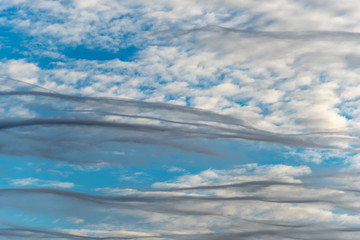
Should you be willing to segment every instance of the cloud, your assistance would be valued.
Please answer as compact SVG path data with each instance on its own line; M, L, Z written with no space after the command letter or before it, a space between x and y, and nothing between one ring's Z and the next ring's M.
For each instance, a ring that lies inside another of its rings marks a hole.
M11 60L4 62L0 63L0 71L1 73L14 79L21 79L26 82L30 84L36 84L38 80L38 76L40 69L37 65L33 63L29 63L22 59L18 60Z
M355 87L356 72L350 72L345 61L357 46L356 33L332 32L284 32L252 31L237 29L212 27L194 29L184 36L179 35L180 43L174 43L169 46L154 46L143 49L139 54L139 58L136 62L126 63L118 60L106 61L74 61L60 64L53 69L41 71L41 76L43 85L60 92L91 94L106 96L116 96L165 102L170 101L233 115L252 123L259 128L280 131L336 130L346 130L356 126L356 120L348 117L344 114L345 106L341 104L349 88ZM335 49L338 41L346 42L346 47L330 52L325 49ZM177 34L185 31L177 30L166 34ZM346 75L346 80L338 81L341 77ZM187 38L195 38L188 44ZM201 79L209 79L205 85ZM352 111L346 111L351 115L355 116ZM247 49L256 49L256 51L247 51ZM262 84L256 84L260 78ZM225 92L224 89L233 89ZM80 84L82 88L76 88Z
M190 152L206 154L215 156L219 154L205 147L188 144L184 140L209 139L229 139L276 143L291 146L326 149L344 149L348 151L356 151L358 140L354 137L350 137L347 132L331 132L321 131L296 134L286 134L262 130L254 127L239 118L194 108L164 103L144 102L144 101L97 97L87 97L61 94L41 91L24 90L0 91L0 96L5 100L26 108L30 115L39 116L32 118L19 117L0 121L0 127L4 139L13 139L24 143L21 149L14 149L10 141L3 141L3 153L14 155L28 154L40 156L53 160L58 160L74 162L73 158L80 159L79 155L73 155L63 152L63 146L73 153L86 154L86 160L77 163L97 163L101 153L91 154L94 146L101 148L108 152L117 144L122 143L169 146ZM119 156L114 154L108 158L110 163ZM50 142L57 142L50 149L45 146ZM88 135L84 136L78 134L86 129ZM86 149L90 152L83 152L82 149ZM45 113L47 117L42 117ZM21 129L26 129L25 133Z
M66 231L59 231L59 229L45 229L47 230L34 228L16 227L9 227L7 228L0 228L0 234L7 237L8 239L29 238L63 239L107 239L111 240L124 239L129 239L158 238L158 236L154 236L138 232L114 231L99 230L77 229L66 229ZM95 235L103 234L108 235L107 237L91 237L86 235Z
M185 172L186 170L182 168L176 167L171 167L167 170L170 172Z
M306 177L311 175L303 170L304 166L268 166L245 165L229 170L208 170L192 175L187 174L174 179L173 183L164 182L155 184L156 189L143 190L102 188L96 191L105 191L105 194L92 194L58 189L22 188L0 189L2 206L10 206L19 210L55 219L63 218L79 225L78 229L58 228L37 229L20 227L2 228L1 233L14 237L23 235L36 237L43 236L47 238L63 237L71 239L103 238L112 239L135 238L192 239L196 235L201 239L234 238L255 237L262 240L272 236L278 239L326 239L328 232L332 233L333 239L343 239L345 235L350 239L356 239L359 229L360 219L356 214L360 209L358 202L358 195L350 190L343 191L338 189L344 183L335 178L331 182L322 177L320 182L313 182L312 178L294 177L291 172L286 176L279 176L273 169L286 167L296 169ZM126 222L125 228L118 227L121 222ZM267 168L269 175L260 174ZM57 202L56 208L51 204L52 200ZM165 186L171 186L171 189L164 189ZM139 232L139 223L143 230ZM42 204L34 204L38 200ZM25 201L33 204L24 204Z
M84 221L84 219L76 218L72 217L68 217L67 220L75 224L83 223Z
M91 239L135 239L192 239L196 237L199 239L217 239L220 237L228 239L237 239L245 237L256 237L259 239L265 239L269 237L276 237L279 239L298 239L297 235L304 236L317 236L317 239L329 239L323 234L321 232L330 232L336 237L330 238L334 239L341 234L348 233L347 235L351 237L355 237L355 235L358 230L357 228L339 228L341 229L321 227L316 228L309 226L302 226L307 229L307 234L301 233L303 232L294 230L290 231L283 225L284 229L263 230L257 231L238 232L226 233L213 233L191 234L169 234L161 236L162 235L149 235L139 232L134 232L134 233L122 231L91 230L87 229L67 229L66 231L75 234L71 234L54 230L53 231L18 227L19 228L11 228L1 229L1 234L10 238L23 237L45 237L49 239L62 237L66 237L68 239L90 239L84 234L107 234L109 237L91 237Z
M108 61L72 61L62 58L60 63L49 70L41 71L42 83L71 93L79 92L90 94L118 95L160 101L175 101L212 110L235 113L262 128L277 130L303 130L309 128L342 129L351 127L357 121L351 121L343 115L344 107L339 104L339 95L347 96L345 88L353 88L358 77L356 71L349 71L347 62L356 63L353 50L358 48L357 38L356 13L357 8L353 3L343 6L330 2L320 4L276 1L270 6L264 2L260 4L249 1L238 3L231 1L222 2L214 1L160 3L135 1L82 3L71 1L62 3L47 1L38 1L35 7L24 2L5 4L4 8L14 6L21 8L23 14L33 21L27 21L19 15L9 15L7 22L17 26L16 30L29 34L44 43L54 43L59 41L65 45L83 45L97 49L109 48L115 51L123 47L122 44L138 45L141 49L137 56L136 62L126 63L120 60ZM330 81L339 83L339 89L333 89L331 94L323 95L319 89L328 88L321 83ZM52 46L55 52L61 52L61 47ZM329 101L318 101L314 104L314 99L325 98ZM298 88L309 88L305 95ZM165 44L161 37L170 35ZM254 84L258 79L262 79L261 84ZM341 48L337 47L339 42L343 43ZM149 32L158 34L147 36ZM13 61L5 61L5 66ZM54 41L41 41L50 38ZM311 91L319 85L317 91ZM60 83L54 84L56 78ZM118 84L113 84L115 78ZM82 89L76 89L80 84Z
M75 186L74 183L70 182L64 182L48 180L43 180L35 178L24 178L20 179L12 179L10 182L11 185L18 186L33 186L46 187L65 188L72 188Z

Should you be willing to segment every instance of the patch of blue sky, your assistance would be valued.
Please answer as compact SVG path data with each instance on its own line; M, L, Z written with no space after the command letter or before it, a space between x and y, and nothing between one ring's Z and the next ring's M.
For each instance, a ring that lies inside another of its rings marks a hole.
M41 53L45 49L40 49L44 46L37 46L35 38L17 30L15 30L10 27L6 26L2 26L0 29L0 55L3 60L22 59L26 59L27 62L32 62L37 64L40 68L45 69L54 67L56 62L60 61L62 59L47 56Z
M0 9L0 17L4 17L8 19L17 18L19 14L18 15L19 11L19 8L15 7L10 7L6 8Z
M1 15L6 19L3 23L0 30L0 42L1 40L0 50L1 56L7 59L17 59L26 58L28 62L35 62L43 69L53 68L59 60L64 60L61 54L69 58L80 60L96 60L101 61L117 59L124 61L132 61L139 50L139 48L133 45L134 33L124 33L119 40L122 44L112 43L109 46L96 44L96 38L90 33L88 33L89 37L80 43L65 44L60 42L58 36L47 36L30 34L27 30L17 26L12 23L12 19L17 20L24 15L24 19L33 18L38 19L41 14L49 14L45 12L43 13L38 8L36 12L26 11L22 15L16 7L1 11ZM64 19L54 17L51 21L52 24L60 24L64 23ZM118 38L118 35L112 38ZM102 33L107 35L110 33ZM95 40L91 41L93 37ZM54 53L49 55L50 52Z
M180 175L184 174L184 172L168 171L174 166L180 169L184 169L188 173L198 173L205 170L212 169L227 169L239 165L262 161L266 164L285 163L285 161L280 161L283 156L277 152L269 149L266 151L255 151L256 147L254 146L254 152L250 153L249 144L239 148L239 142L228 143L230 142L216 141L211 144L209 140L209 148L213 144L218 148L222 143L227 149L222 149L233 156L210 157L202 154L187 154L177 150L172 150L161 147L153 147L147 149L155 153L151 154L143 149L136 158L137 161L127 163L126 167L99 167L88 165L70 166L65 164L33 158L24 159L20 157L2 157L2 168L8 172L2 176L2 187L8 188L15 187L11 183L10 179L17 179L32 178L44 180L52 179L62 182L71 182L76 184L71 190L77 190L82 192L97 193L94 189L99 188L124 188L149 189L152 183L166 181ZM39 186L29 184L24 188L35 187ZM264 155L268 156L264 160ZM143 159L139 163L139 158ZM120 157L119 163L122 162Z
M76 184L74 188L86 192L91 192L92 189L108 187L117 188L129 188L133 187L140 188L145 188L156 182L160 182L177 175L180 173L167 171L174 166L185 170L190 173L194 173L210 169L222 169L231 168L238 165L255 163L270 164L301 165L305 162L298 161L296 156L289 156L285 154L288 149L275 144L248 143L240 141L228 140L208 140L203 142L206 147L218 151L219 156L211 156L204 154L198 154L182 152L181 150L171 149L161 146L137 146L130 144L127 145L126 150L132 145L134 150L132 156L121 155L116 158L116 155L110 158L124 167L101 166L81 164L78 168L76 165L69 166L65 163L47 160L29 156L25 159L22 157L2 156L1 161L1 169L6 169L6 173L2 175L3 187L12 187L8 179L35 178L45 180L54 179L61 182L71 182ZM108 157L104 155L99 155L100 160L102 156L105 162Z
M238 105L243 106L248 106L249 104L252 100L252 98L248 97L236 96L236 100L234 99L232 99L233 102Z
M199 145L215 151L219 155L215 156L203 154L187 153L180 150L171 149L159 146L152 146L146 150L142 148L144 156L135 157L136 159L143 158L142 164L131 164L126 166L126 171L143 172L150 175L152 180L148 182L155 182L162 181L180 173L172 172L167 172L166 169L174 166L185 170L190 173L195 173L209 169L230 169L236 166L257 163L273 165L279 164L288 165L293 165L297 166L311 163L301 161L297 156L288 154L296 149L282 146L278 144L260 143L249 142L238 140L230 140L218 139L216 140L198 140L197 143Z
M341 105L340 114L348 120L350 120L354 119L354 112L356 112L358 108L358 104L356 103L360 101L360 98L356 98L348 101L344 101Z
M7 208L5 209L1 209L0 214L0 219L2 220L0 223L0 227L2 224L6 228L10 226L20 226L18 227L26 226L30 226L37 227L42 226L51 227L55 227L56 225L53 218L45 216L34 216L34 214L30 212L24 212L23 210L14 208ZM28 203L33 205L33 202Z
M126 48L119 49L115 52L107 49L94 48L92 49L87 47L83 45L78 45L80 46L72 47L68 47L63 50L63 53L66 57L76 59L94 60L101 61L118 59L122 61L133 61L139 49L133 45Z
M0 168L2 172L1 176L2 182L2 187L14 187L11 180L13 179L34 178L45 180L54 179L54 176L58 181L66 179L61 175L56 174L51 170L56 170L58 163L53 162L46 159L42 158L27 156L17 156L3 155L0 158L1 163ZM31 187L31 184L27 187Z
M29 49L24 46L24 43L26 36L20 33L17 33L14 31L9 27L5 26L1 26L0 29L0 54L1 58L10 59L18 59L23 58L29 55Z
M70 199L59 199L51 195L41 194L37 196L28 196L25 201L23 197L15 196L4 199L4 204L14 206L13 208L2 209L0 212L0 219L7 219L2 223L6 226L23 227L25 226L29 228L33 227L38 229L45 228L67 228L76 229L81 228L83 221L79 216L84 217L91 221L91 218L83 206L75 201L71 201ZM71 204L78 205L76 213L74 208ZM94 216L94 223L98 220L97 216ZM80 220L75 225L76 220ZM36 215L32 209L35 209ZM25 206L24 206L24 201L26 202ZM12 202L5 202L10 201Z
M217 140L215 141L206 141L207 147L212 149L217 148L220 154L218 157L201 154L185 153L179 150L172 150L161 146L141 147L136 155L127 160L125 167L105 167L97 169L84 165L78 169L76 167L64 165L55 170L62 172L71 172L68 177L60 179L63 181L74 182L77 184L75 188L84 192L90 192L94 189L99 188L124 188L147 189L154 183L166 181L180 175L187 173L195 174L208 169L230 169L236 166L257 163L268 165L273 165L280 164L297 166L306 164L296 159L298 158L285 153L290 150L277 145L267 145L246 143L242 143L238 141L231 141ZM168 171L173 167L181 168L186 172ZM120 156L117 162L124 163Z
M63 162L53 161L46 159L26 156L26 157L3 156L0 158L1 162L0 169L2 172L0 183L2 188L24 187L24 188L41 187L56 187L56 184L50 184L55 182L62 183L74 183L73 187L58 187L56 188L75 190L91 193L95 188L110 187L118 187L121 182L119 179L122 168L107 167L88 164L87 165L67 164ZM37 179L40 181L30 181L30 179ZM12 181L17 179L19 180L26 179L23 181ZM38 186L40 185L49 185L47 186ZM29 182L25 180L29 178Z
M143 85L138 87L138 90L142 91L140 92L146 95L150 95L154 93L154 91L155 93L157 89L155 85L154 87L154 84L150 84L146 85Z

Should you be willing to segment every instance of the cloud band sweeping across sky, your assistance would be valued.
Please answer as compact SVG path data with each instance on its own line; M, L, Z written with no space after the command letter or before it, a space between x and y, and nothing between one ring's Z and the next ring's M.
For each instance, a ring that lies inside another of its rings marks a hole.
M82 97L54 93L34 91L12 91L0 92L0 96L7 101L11 101L14 95L18 105L29 106L30 118L19 117L1 121L0 129L7 130L27 127L27 135L40 136L39 132L46 131L50 128L53 133L49 137L35 138L33 142L30 137L26 137L27 144L46 141L65 142L73 139L84 144L84 149L91 147L96 143L99 148L102 143L117 142L124 142L142 144L166 145L188 151L212 155L217 155L216 151L200 147L194 147L189 144L179 143L177 139L235 139L276 143L292 146L311 148L338 149L343 149L350 152L357 152L358 140L347 132L325 131L287 134L268 131L258 129L236 118L207 111L165 103L156 103L106 98ZM57 137L57 131L66 132L63 139ZM37 149L32 153L27 154L42 154L37 147L32 149ZM23 100L18 98L23 96L37 97ZM4 142L3 147L4 154L8 148ZM68 147L67 151L82 149ZM81 132L87 132L86 137L81 137ZM12 134L16 138L21 138L21 135ZM147 112L147 115L141 115L141 112ZM67 110L60 110L64 105ZM103 111L110 108L112 112ZM8 154L15 153L9 149ZM11 135L8 131L3 135ZM51 154L60 155L56 151ZM125 114L129 111L134 114ZM75 109L88 109L83 111ZM55 155L53 160L58 158ZM41 116L46 114L46 118Z
M334 189L329 188L324 182L318 183L314 182L302 184L297 176L284 175L280 178L271 174L272 170L286 167L274 165L275 166L243 166L236 169L224 171L204 171L196 176L209 179L197 187L184 188L196 175L186 175L187 182L180 178L171 184L177 184L176 188L170 190L144 191L134 191L129 194L129 189L97 189L97 191L107 191L108 195L88 194L78 192L54 189L32 188L25 189L19 188L1 189L2 200L5 205L21 209L26 212L53 217L61 215L68 215L71 208L76 205L78 210L71 215L77 219L82 219L81 224L85 222L96 222L102 219L116 216L117 222L126 221L130 227L137 218L146 223L141 230L150 229L136 233L133 229L123 234L115 229L105 231L85 229L63 229L59 233L59 229L45 230L34 228L4 227L2 232L10 234L23 234L33 237L41 236L48 238L60 236L71 239L98 239L101 234L107 234L109 239L137 238L184 239L191 239L196 236L202 239L224 237L236 238L249 237L263 238L274 237L281 239L326 239L328 233L332 232L336 236L344 236L355 237L359 231L358 227L336 226L337 222L347 222L351 225L358 221L356 216L352 214L360 210L356 200L358 196L348 191L335 190L337 186L333 185ZM168 234L169 229L164 232L164 228L175 228L178 223L186 219L195 219L202 222L190 222L192 231L200 231L196 234L186 233ZM227 182L234 171L243 171L243 175L238 175L238 181L242 178L243 182L231 185ZM32 206L22 203L33 199L41 199L44 204ZM292 216L291 221L284 222L281 212L289 212ZM294 175L308 174L303 167L299 167ZM58 199L60 204L54 209L50 199ZM257 218L251 219L245 208L257 214ZM167 216L172 216L173 222L164 225L162 219L168 219ZM273 220L269 221L262 220L264 216L272 215ZM208 222L210 229L202 229L202 224ZM261 202L266 211L259 209L257 202ZM91 233L93 238L81 234L86 232ZM223 230L212 233L211 228ZM244 228L239 228L236 222L241 223ZM303 212L302 215L292 215L297 212ZM239 209L235 211L228 211L234 207ZM212 180L220 183L211 185ZM165 185L168 183L157 183L156 185ZM177 188L182 194L174 192ZM265 167L268 175L264 175Z

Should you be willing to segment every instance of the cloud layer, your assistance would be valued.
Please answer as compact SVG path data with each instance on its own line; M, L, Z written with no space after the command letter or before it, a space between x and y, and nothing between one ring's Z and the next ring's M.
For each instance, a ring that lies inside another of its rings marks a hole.
M359 142L359 86L359 4L355 1L340 2L329 0L310 1L282 0L269 1L198 0L167 1L115 0L37 0L31 1L0 1L0 170L3 176L0 180L0 236L9 239L268 239L356 239L359 234L359 195L357 171L360 167Z
M68 216L72 217L67 219L82 227L78 229L50 229L24 228L4 225L1 231L8 236L15 238L19 236L54 238L62 237L69 239L135 239L139 238L156 239L192 239L196 236L200 239L215 239L221 237L233 239L251 238L264 239L327 239L330 231L334 239L339 239L344 236L348 239L356 239L359 229L360 218L356 215L359 211L358 194L353 192L358 188L350 184L352 180L358 179L357 175L350 173L342 173L347 176L346 181L339 181L336 175L329 174L320 181L303 181L300 177L311 177L311 170L305 166L292 167L284 165L244 165L232 170L207 170L197 174L185 174L170 182L158 182L153 185L157 189L145 190L116 189L104 188L95 190L105 192L107 195L91 194L65 190L34 188L12 188L0 190L2 206L7 206L40 216L44 215L53 219ZM43 203L38 205L27 205L23 201L32 201L36 199ZM117 224L126 223L128 229L119 229ZM57 206L53 206L52 199L57 199ZM138 233L139 223L143 231ZM170 185L172 189L163 189ZM76 206L77 211L70 212ZM312 176L316 179L320 176Z
M48 92L27 90L0 91L1 98L9 106L15 103L17 108L22 108L28 115L9 116L0 122L3 137L2 152L9 155L26 155L43 157L53 160L60 160L79 163L94 162L101 158L106 162L106 154L115 151L122 143L126 143L169 146L190 152L212 155L217 155L216 151L184 142L184 140L192 142L203 139L229 139L276 143L291 146L309 148L332 149L342 149L350 152L357 152L358 140L346 131L323 131L288 134L262 130L252 126L241 119L204 110L165 103L156 103L132 100L96 97L82 97ZM14 149L13 143L15 141L23 143ZM109 156L109 164L113 161L114 156ZM54 144L50 149L48 144L50 141ZM76 155L76 152L83 154L89 155ZM66 152L62 151L66 147ZM99 154L99 149L103 152Z

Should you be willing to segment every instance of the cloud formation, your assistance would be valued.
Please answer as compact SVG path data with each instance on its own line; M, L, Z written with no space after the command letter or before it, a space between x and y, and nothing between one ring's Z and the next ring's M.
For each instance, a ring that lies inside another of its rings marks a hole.
M71 239L135 239L139 238L156 239L191 239L196 236L200 239L215 239L221 237L233 239L252 237L263 239L274 237L278 239L326 239L330 231L334 240L345 236L349 239L355 239L359 231L360 219L355 215L360 209L357 203L358 195L350 191L337 190L333 181L331 186L324 182L305 182L299 179L307 174L296 177L286 174L279 178L272 169L284 169L282 165L264 166L257 166L245 165L236 169L230 170L208 170L195 175L184 175L174 180L172 189L140 190L134 191L128 195L124 195L120 190L100 189L96 191L107 191L107 195L99 194L92 194L58 189L30 188L26 189L22 188L0 189L2 206L7 206L40 216L44 215L51 218L65 218L76 205L76 211L71 213L73 219L82 219L76 223L80 225L79 229L51 229L23 228L14 226L1 228L2 236L17 237L41 237L50 239L61 237ZM120 232L115 225L127 221L127 231ZM40 200L43 204L27 205L23 201L32 201L36 199ZM139 222L143 223L143 229L148 233L137 232ZM270 175L266 176L260 173L258 169L266 170ZM52 199L57 199L57 208L50 203ZM99 222L108 224L106 228L100 231L102 227ZM156 186L166 186L167 183L157 183ZM188 230L179 231L180 226ZM194 187L181 187L190 184ZM201 182L194 183L194 178ZM295 167L300 170L302 166Z
M359 143L360 115L358 110L360 94L358 80L360 76L359 7L358 2L277 0L273 1L193 0L156 1L128 0L38 0L30 1L17 0L0 2L0 116L0 170L3 176L0 180L0 218L17 224L1 223L0 236L12 239L254 239L357 239L359 228L359 195L357 171L360 167ZM44 170L37 173L36 166Z
M166 103L156 103L132 100L97 97L88 97L68 95L49 92L29 90L0 91L1 98L10 104L16 102L17 107L24 108L29 115L10 116L0 122L3 138L10 138L25 144L19 149L13 151L11 142L3 141L3 154L18 155L26 154L35 155L55 160L74 161L64 154L62 149L66 146L68 152L78 152L86 149L90 151L94 146L109 151L116 146L112 144L121 143L146 144L169 146L187 151L218 156L218 153L203 146L196 146L182 142L181 140L212 139L231 139L275 143L279 143L284 145L309 148L332 149L343 149L350 152L357 151L358 140L345 132L333 131L322 131L290 134L278 133L259 129L254 127L242 120L228 115L220 114L209 111ZM57 145L50 149L45 145L48 142L53 142ZM87 156L83 163L97 161ZM99 159L101 155L93 155Z

